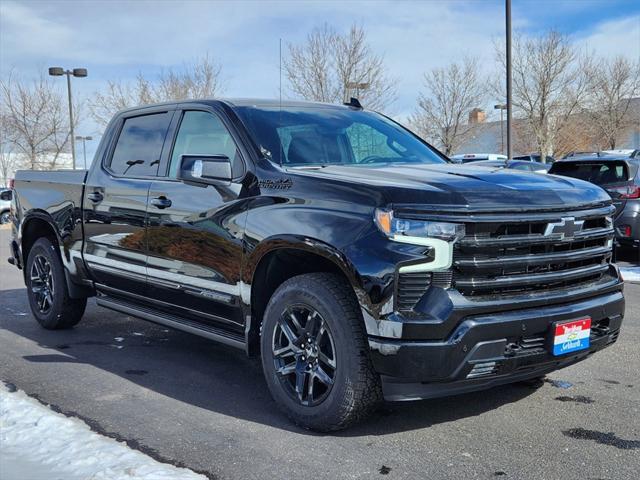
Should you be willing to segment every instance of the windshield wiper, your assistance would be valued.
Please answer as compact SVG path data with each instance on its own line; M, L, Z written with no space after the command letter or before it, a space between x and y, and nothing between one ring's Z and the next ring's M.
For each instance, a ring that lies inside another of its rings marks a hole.
M319 164L317 165L308 165L290 166L287 168L306 170L315 170L324 168L328 166L328 164Z

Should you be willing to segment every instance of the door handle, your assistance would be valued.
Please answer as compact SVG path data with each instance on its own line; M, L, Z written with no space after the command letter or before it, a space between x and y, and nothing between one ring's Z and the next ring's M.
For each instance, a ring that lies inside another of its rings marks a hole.
M87 193L87 198L91 201L95 203L102 201L104 197L103 196L100 192L93 192L88 194Z
M151 204L160 209L164 209L170 207L171 207L172 203L171 200L163 196L155 198L151 199Z

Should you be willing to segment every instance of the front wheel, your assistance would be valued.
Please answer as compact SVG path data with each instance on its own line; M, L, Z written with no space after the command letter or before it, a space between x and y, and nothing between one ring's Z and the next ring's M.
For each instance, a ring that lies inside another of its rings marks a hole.
M48 238L41 238L34 243L29 253L26 265L26 282L30 307L34 316L41 326L47 329L60 329L71 328L81 320L86 307L87 298L73 299L69 297L63 265L54 245Z
M6 224L10 223L10 213L9 211L5 211L0 213L0 224Z
M379 377L374 371L368 354L368 345L358 304L349 285L337 275L325 273L316 273L297 276L283 283L272 296L265 313L261 333L261 352L264 374L273 399L295 423L305 428L321 431L329 431L343 429L364 418L375 408L382 398Z

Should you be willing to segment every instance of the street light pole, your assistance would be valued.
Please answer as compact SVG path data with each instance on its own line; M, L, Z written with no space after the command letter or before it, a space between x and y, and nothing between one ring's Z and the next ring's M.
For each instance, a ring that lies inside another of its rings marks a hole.
M67 75L67 81L68 102L69 114L71 147L73 167L74 171L76 168L76 160L74 128L73 111L72 101L71 76L78 77L87 77L87 70L84 68L75 68L72 70L65 70L60 67L50 67L48 70L50 76L58 76Z
M74 123L73 116L72 99L70 75L68 71L66 72L67 80L68 99L69 115L70 129L71 149L72 153L73 169L76 170L76 159L74 133Z
M506 101L507 107L507 158L512 159L512 70L511 47L511 0L506 0L506 77L507 75L506 82L507 97Z
M504 155L504 128L503 111L507 109L507 105L505 104L497 104L499 105L494 105L494 109L499 109L501 113L501 118L500 122L501 130L501 149L500 153Z
M358 82L350 81L346 83L345 100L344 98L345 104L349 102L350 98L349 98L351 94L348 92L355 90L356 99L358 98L361 90L366 90L370 88L370 83L366 82Z
M89 141L93 139L92 136L77 136L76 135L75 140L81 140L83 145L83 151L84 167L85 171L87 169L86 156L86 141Z

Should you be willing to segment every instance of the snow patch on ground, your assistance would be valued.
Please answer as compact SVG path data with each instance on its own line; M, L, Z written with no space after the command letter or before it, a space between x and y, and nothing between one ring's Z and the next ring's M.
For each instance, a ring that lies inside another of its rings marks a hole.
M640 267L621 267L620 269L623 279L627 282L640 283Z
M20 391L11 393L4 385L0 383L0 443L2 450L0 457L0 477L4 480L42 479L91 480L207 480L203 476L188 470L159 462L129 447L125 444L95 433L82 421L59 414Z

